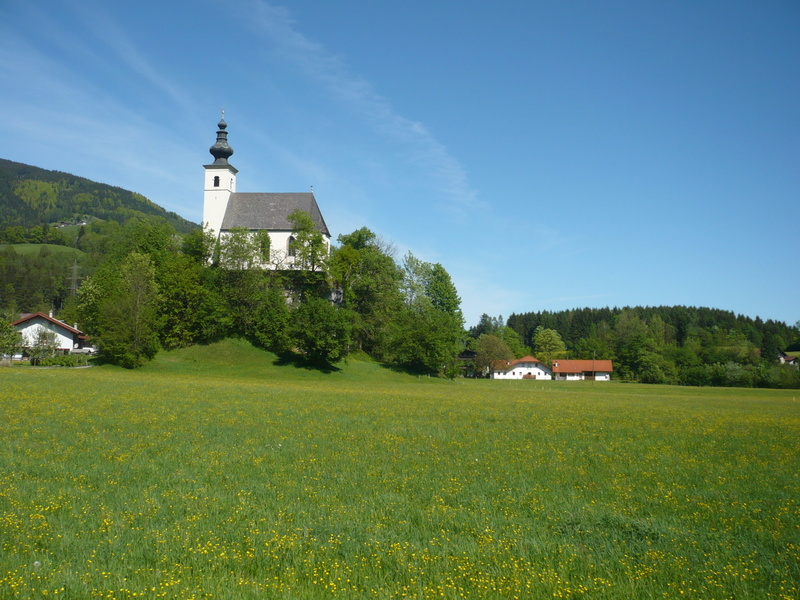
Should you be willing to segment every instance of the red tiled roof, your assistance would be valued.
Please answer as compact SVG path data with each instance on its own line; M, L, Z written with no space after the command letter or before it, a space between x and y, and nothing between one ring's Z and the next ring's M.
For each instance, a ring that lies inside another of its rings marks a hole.
M613 372L612 360L591 360L568 360L558 359L553 361L552 371L555 373L572 373L595 372Z
M15 326L38 317L40 317L48 321L65 329L74 334L83 335L82 332L44 313L41 312L37 313L27 314L10 325Z

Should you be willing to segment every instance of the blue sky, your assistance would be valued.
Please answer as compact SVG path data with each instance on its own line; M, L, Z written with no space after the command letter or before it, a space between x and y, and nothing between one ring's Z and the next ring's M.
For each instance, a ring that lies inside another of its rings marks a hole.
M224 107L240 191L314 191L334 237L366 225L397 248L398 258L410 251L423 260L442 263L457 284L468 326L481 316L587 307L654 305L707 306L792 324L800 320L800 275L797 232L800 195L800 5L796 2L583 1L493 2L472 0L392 3L371 0L266 2L44 0L4 3L0 34L0 124L3 134L2 157L131 189L195 222L201 221L203 169Z

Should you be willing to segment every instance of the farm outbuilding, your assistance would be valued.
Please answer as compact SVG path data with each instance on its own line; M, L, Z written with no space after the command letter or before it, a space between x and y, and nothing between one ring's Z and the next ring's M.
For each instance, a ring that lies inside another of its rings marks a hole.
M609 381L613 370L612 360L596 360L592 359L584 360L566 360L558 359L553 361L552 371L556 380L584 380Z

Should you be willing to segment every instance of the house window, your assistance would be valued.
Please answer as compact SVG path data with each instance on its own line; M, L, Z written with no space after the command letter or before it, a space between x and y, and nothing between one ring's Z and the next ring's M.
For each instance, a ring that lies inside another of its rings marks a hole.
M295 257L296 253L295 252L294 241L295 243L295 238L294 236L290 236L287 243L287 253L289 257Z
M219 176L215 176L213 182L214 187L219 187L220 183L220 178Z

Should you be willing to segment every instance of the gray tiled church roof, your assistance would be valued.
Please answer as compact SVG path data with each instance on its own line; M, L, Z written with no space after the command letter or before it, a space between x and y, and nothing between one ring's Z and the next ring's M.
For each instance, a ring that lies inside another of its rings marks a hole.
M242 227L253 230L265 229L272 231L292 231L292 226L287 217L296 209L308 212L322 234L331 236L315 198L313 193L232 193L221 226L221 230L228 230L234 227Z

